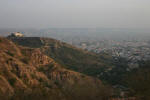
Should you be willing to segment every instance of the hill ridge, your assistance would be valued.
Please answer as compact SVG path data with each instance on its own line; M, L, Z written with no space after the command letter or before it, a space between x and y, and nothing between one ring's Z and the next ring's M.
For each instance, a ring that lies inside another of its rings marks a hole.
M7 99L18 98L22 100L33 100L36 98L42 98L39 100L81 100L85 99L90 100L95 100L99 98L99 99L105 97L102 92L105 88L101 81L96 78L91 77L77 72L66 69L61 64L57 63L54 59L49 56L45 55L41 50L40 48L32 48L16 45L12 42L6 38L0 37L0 69L0 94L1 92L0 98L2 95L3 99L3 100ZM6 96L4 97L5 94Z

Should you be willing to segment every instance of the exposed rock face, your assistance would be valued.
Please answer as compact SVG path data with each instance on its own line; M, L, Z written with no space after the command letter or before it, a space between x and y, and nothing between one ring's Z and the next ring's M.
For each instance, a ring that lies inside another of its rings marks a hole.
M45 55L40 48L34 48L23 47L16 45L7 39L5 38L0 37L0 92L4 95L9 93L10 97L16 94L16 91L25 91L28 93L33 92L34 93L33 89L37 87L40 88L41 86L41 89L50 93L52 100L86 100L84 99L91 100L102 99L102 94L104 87L101 82L101 81L95 78L90 77L83 74L66 69L61 65L59 64L53 59L49 56Z
M5 78L6 77L0 76L0 86L1 94L2 92L5 96L7 94L9 97L14 91L14 90Z

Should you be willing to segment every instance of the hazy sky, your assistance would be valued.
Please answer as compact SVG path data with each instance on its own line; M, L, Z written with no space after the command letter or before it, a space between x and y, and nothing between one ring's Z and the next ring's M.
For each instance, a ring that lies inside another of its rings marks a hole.
M58 28L77 28L84 27L101 28L105 27L106 28L150 28L150 0L0 0L0 28L49 28L53 27Z

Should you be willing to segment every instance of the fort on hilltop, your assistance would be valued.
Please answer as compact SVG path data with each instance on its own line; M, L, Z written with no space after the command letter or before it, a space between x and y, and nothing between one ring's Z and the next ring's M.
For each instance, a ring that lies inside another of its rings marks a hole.
M24 37L23 33L19 32L15 32L11 33L8 37Z

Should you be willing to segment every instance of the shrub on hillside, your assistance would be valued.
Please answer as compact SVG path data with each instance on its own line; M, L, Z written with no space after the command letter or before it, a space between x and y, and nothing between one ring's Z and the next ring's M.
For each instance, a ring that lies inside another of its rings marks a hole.
M14 54L9 51L6 52L6 53L11 56L14 57Z
M10 85L14 86L14 85L16 81L16 79L14 78L12 78L8 80L10 84Z
M25 57L26 58L22 58L21 61L26 64L28 64L29 59Z

